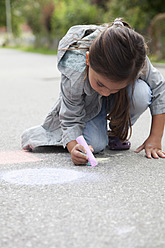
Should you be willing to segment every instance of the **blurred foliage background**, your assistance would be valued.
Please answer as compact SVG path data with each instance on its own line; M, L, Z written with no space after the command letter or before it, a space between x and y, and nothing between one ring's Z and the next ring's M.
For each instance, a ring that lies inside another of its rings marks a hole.
M165 0L75 0L4 0L0 0L0 27L6 26L6 2L10 2L11 10L11 19L12 33L13 41L22 36L22 25L25 24L29 26L34 38L33 43L35 47L44 47L48 49L57 49L58 42L65 34L70 27L77 24L96 24L109 23L118 17L122 17L126 21L137 31L144 35L152 53L154 54L156 59L161 59L165 58ZM6 39L5 44L10 41Z

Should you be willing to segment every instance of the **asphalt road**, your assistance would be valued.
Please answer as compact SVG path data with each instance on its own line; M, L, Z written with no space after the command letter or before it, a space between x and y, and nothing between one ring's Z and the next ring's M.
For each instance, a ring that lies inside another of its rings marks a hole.
M101 248L165 248L165 160L148 160L143 151L139 154L134 153L135 148L140 145L148 136L150 124L150 115L148 109L133 127L132 146L129 151L112 152L107 149L103 154L97 155L98 166L93 168L86 166L73 166L68 152L52 148L39 150L34 153L25 152L21 150L20 135L26 128L40 124L57 99L59 92L60 75L56 67L57 56L33 54L9 49L0 49L0 84L1 88L0 95L0 248ZM165 76L165 70L162 66L161 71Z

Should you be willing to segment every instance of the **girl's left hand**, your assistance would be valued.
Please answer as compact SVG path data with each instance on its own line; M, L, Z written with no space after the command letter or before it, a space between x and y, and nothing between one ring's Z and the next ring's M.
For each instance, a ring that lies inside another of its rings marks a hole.
M141 152L144 148L145 150L145 151L147 158L151 159L152 157L156 159L160 158L158 157L165 158L165 152L162 151L161 146L161 139L158 139L154 137L150 136L149 136L147 140L140 146L134 151L137 153Z

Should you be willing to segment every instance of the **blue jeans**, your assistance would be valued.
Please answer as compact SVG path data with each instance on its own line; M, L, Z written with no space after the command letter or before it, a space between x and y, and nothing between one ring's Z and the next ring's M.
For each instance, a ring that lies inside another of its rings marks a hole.
M102 108L99 114L91 120L87 122L83 132L84 137L89 145L92 145L94 149L94 153L97 153L103 150L104 150L108 143L107 127L106 112L106 98L103 97L103 101ZM133 97L131 97L132 93L132 88L131 84L127 89L130 100L130 112L131 124L133 125L140 116L148 107L151 103L152 93L150 88L143 80L139 79L135 82ZM130 99L133 99L133 103L132 105L132 100Z

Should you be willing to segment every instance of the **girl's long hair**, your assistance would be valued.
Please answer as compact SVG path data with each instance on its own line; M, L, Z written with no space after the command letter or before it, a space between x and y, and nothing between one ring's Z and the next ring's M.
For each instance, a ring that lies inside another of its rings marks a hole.
M91 45L89 49L89 61L91 68L99 74L114 82L118 84L125 82L128 82L128 85L132 83L132 90L134 87L134 83L140 71L145 64L146 54L146 45L143 37L132 29L131 28L128 23L124 22L120 17L114 21L110 27L108 27L95 38ZM110 120L110 136L118 136L121 141L127 140L129 129L131 130L131 123L129 111L130 102L127 91L127 88L125 88L114 94L113 99L113 103L110 112L107 116L107 119ZM111 97L107 97L108 102ZM133 89L132 92L133 95Z

